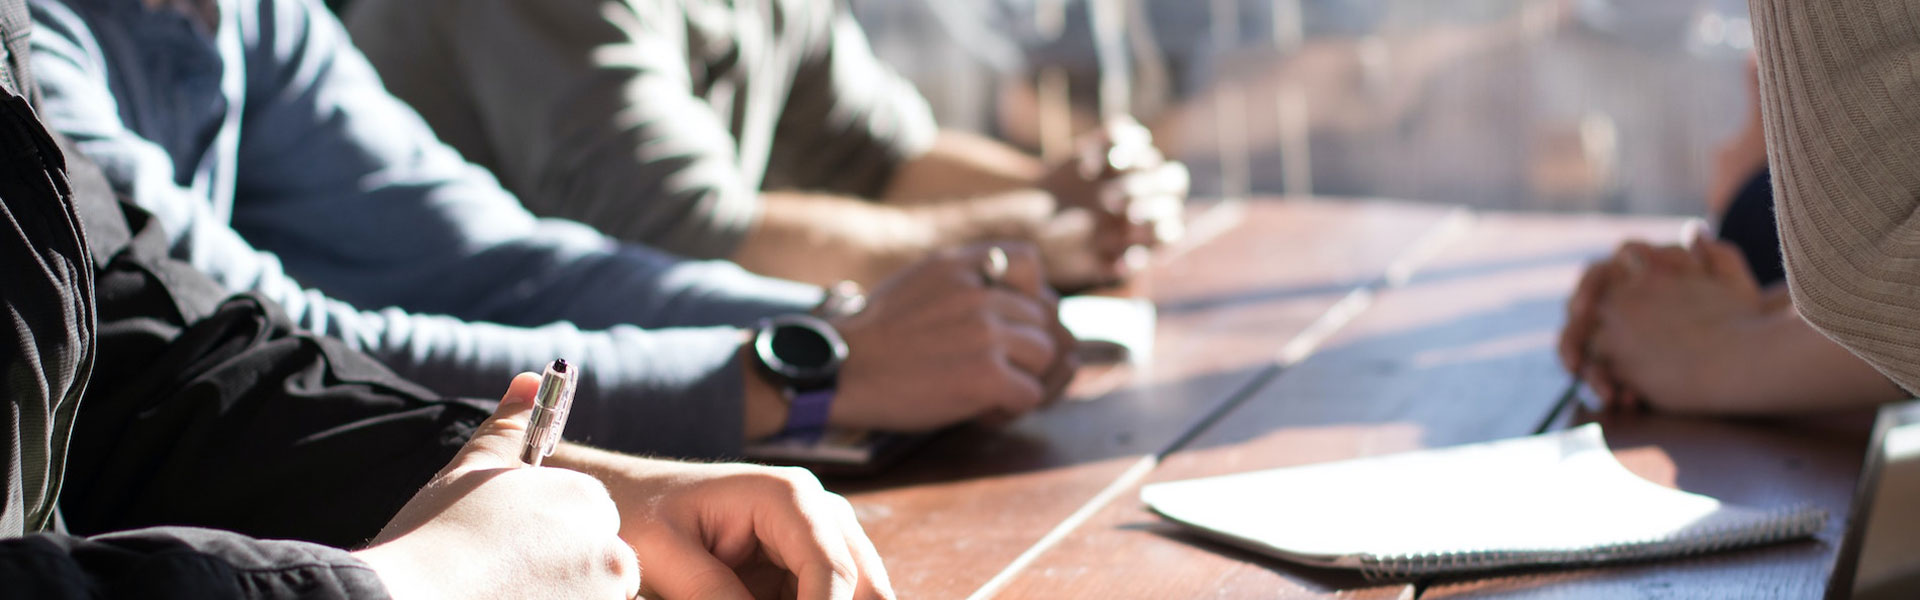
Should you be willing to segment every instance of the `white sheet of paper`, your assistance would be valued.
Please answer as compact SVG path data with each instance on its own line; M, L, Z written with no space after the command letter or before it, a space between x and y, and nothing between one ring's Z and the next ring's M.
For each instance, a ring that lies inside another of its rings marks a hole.
M1724 505L1713 498L1663 487L1632 474L1612 456L1597 424L1560 432L1467 446L1152 485L1142 490L1142 500L1161 514L1242 545L1297 562L1355 568L1363 556L1421 555L1494 550L1521 552L1563 552L1668 539L1686 532L1760 526L1771 516L1762 511Z
M1060 318L1066 328L1081 340L1113 344L1125 348L1128 361L1137 364L1149 363L1153 355L1157 311L1152 302L1144 299L1095 296L1074 296L1061 299Z

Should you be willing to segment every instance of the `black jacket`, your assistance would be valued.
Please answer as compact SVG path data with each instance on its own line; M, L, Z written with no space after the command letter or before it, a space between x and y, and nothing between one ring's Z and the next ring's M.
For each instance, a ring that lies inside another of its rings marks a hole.
M486 402L439 399L337 343L295 331L272 303L249 296L227 297L215 283L165 254L165 236L145 213L116 199L96 170L66 153L31 113L32 82L25 54L28 22L23 0L0 0L0 30L6 42L0 70L0 302L9 317L0 326L0 362L14 443L0 448L6 471L6 503L0 507L0 598L383 598L387 595L372 571L341 549L363 544L463 443L491 408Z

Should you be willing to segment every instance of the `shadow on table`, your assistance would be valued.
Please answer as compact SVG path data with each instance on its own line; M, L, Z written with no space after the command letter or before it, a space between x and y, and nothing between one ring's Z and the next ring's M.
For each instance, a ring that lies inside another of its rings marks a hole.
M1336 341L1288 371L1282 373L1182 451L1230 447L1292 429L1335 425L1411 423L1426 431L1419 443L1430 448L1528 434L1547 414L1570 379L1558 365L1553 349L1563 314L1563 300L1556 295L1521 299L1498 307L1459 315L1441 314L1422 324Z
M1560 298L1535 298L1425 326L1339 342L1288 371L1268 363L1116 391L1094 400L1057 404L1004 428L970 425L944 432L887 470L871 477L834 479L834 490L852 493L929 483L1011 475L1105 461L1239 444L1280 430L1340 424L1444 423L1419 443L1433 447L1521 434L1544 417L1566 380L1552 357L1551 344L1563 310ZM1469 403L1445 399L1482 399Z
M1378 280L1366 280L1272 287L1157 304L1159 314L1166 316L1241 307L1245 305L1280 302L1325 295L1342 295L1353 289L1378 285ZM1604 256L1604 248L1500 260L1493 260L1419 271L1408 285L1432 284L1473 277L1482 277L1509 271L1560 267L1569 264L1582 264Z
M1247 389L1269 376L1270 364L1198 375L1186 379L1117 390L1095 399L1058 403L1005 427L968 425L948 430L883 472L869 477L832 479L830 487L844 494L930 483L1012 475L1118 459L1133 459L1162 451L1218 402L1201 403L1193 398L1225 398L1224 390Z
M1819 535L1823 540L1838 544L1845 532L1845 518L1867 449L1872 413L1866 410L1833 414L1776 418L1712 419L1653 414L1583 415L1585 419L1599 422L1606 431L1609 444L1628 469L1656 483L1711 496L1732 503L1764 509L1782 509L1809 503L1824 507L1831 514L1826 528Z
M1556 294L1530 297L1466 315L1443 315L1424 325L1334 343L1285 373L1270 360L1173 381L1119 389L1093 400L1060 403L1003 428L969 425L944 432L885 471L868 477L833 479L831 488L846 494L931 483L1003 476L1240 443L1288 428L1339 424L1436 423L1423 446L1449 445L1527 433L1544 417L1568 379L1553 359L1552 344L1562 318L1564 298ZM1424 272L1402 289L1519 270L1551 268L1585 260L1592 252L1569 252L1540 257L1475 262ZM1161 311L1199 311L1329 293L1353 286L1317 284L1162 305Z

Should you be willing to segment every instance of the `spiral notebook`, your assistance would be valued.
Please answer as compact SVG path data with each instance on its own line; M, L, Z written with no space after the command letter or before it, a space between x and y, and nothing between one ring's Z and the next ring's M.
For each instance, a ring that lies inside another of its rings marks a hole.
M1152 485L1142 490L1142 498L1155 512L1223 541L1286 560L1316 566L1359 570L1374 579L1397 579L1522 567L1573 566L1685 556L1810 537L1825 525L1827 513L1811 506L1768 510L1727 505L1714 498L1667 488L1634 476L1612 456L1596 423L1560 432L1459 447Z

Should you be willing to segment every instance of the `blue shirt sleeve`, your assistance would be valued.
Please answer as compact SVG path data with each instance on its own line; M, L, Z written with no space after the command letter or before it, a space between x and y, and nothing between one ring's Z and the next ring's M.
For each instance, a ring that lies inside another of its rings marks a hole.
M34 66L43 84L45 118L103 167L112 183L158 216L173 235L174 252L233 291L258 291L281 304L302 327L344 340L441 393L493 398L515 372L539 370L548 359L565 356L584 364L579 411L569 437L616 449L688 456L737 454L741 441L741 326L766 315L807 310L821 298L818 288L754 276L726 263L682 260L640 247L620 244L572 222L533 218L489 176L440 143L412 111L390 96L326 10L307 0L226 3L225 26L241 31L239 48L221 48L226 69L244 68L245 88L238 124L238 159L231 180L236 200L229 221L207 200L205 168L184 179L167 151L127 127L117 102L138 102L138 89L112 89L114 68L135 68L141 49L110 43L122 22L91 28L98 16L53 0L35 0Z

